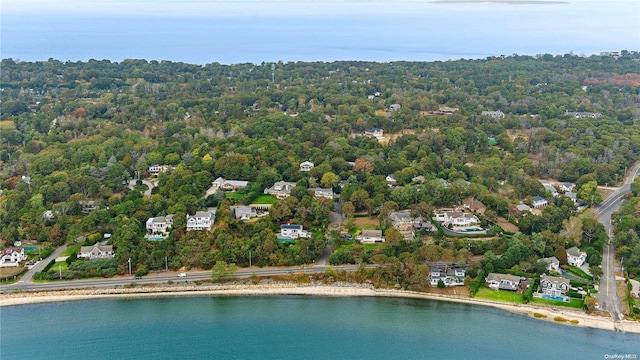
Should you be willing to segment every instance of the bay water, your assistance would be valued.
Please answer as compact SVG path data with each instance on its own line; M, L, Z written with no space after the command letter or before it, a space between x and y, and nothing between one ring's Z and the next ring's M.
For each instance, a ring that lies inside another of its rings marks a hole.
M494 359L605 359L617 354L640 354L640 335L614 332L557 324L482 306L425 300L391 298L282 296L266 297L220 297L197 296L126 299L105 299L0 307L0 359L223 359Z

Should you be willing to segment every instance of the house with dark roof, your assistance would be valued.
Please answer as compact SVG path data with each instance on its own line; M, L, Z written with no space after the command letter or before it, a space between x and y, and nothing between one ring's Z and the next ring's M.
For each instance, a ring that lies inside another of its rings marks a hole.
M23 248L12 247L8 247L0 251L0 267L17 267L20 261L23 261L27 259L27 257L24 252Z
M533 199L533 207L537 209L540 208L544 207L548 205L548 203L546 199L540 196L534 196Z

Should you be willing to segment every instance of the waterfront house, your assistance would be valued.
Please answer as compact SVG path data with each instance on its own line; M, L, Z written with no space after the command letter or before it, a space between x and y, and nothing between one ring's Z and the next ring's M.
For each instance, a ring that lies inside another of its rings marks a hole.
M383 236L382 235L382 231L380 230L362 230L361 234L356 238L363 244L367 243L371 244L372 243L383 243L385 240Z
M586 252L580 251L580 249L575 246L571 248L566 250L567 254L567 260L569 264L578 267L582 266L582 265L586 260L586 256L587 256Z
M514 275L494 273L489 273L485 279L487 284L488 284L489 288L496 290L503 290L516 291L520 283L520 277Z
M278 181L270 188L264 190L264 193L276 196L279 199L283 199L291 195L291 190L297 185L292 182Z
M193 216L187 215L186 218L186 230L189 231L206 230L210 230L214 223L215 214L211 211L198 211Z
M20 261L23 261L27 259L27 257L24 252L24 248L11 247L3 249L0 253L0 267L17 267Z
M97 259L101 259L114 258L115 255L113 249L113 245L101 245L97 243L92 246L81 246L80 253L78 257L86 258L90 260Z
M301 163L299 167L300 169L300 171L307 172L314 168L314 163L309 161L305 161Z
M570 286L570 282L568 279L552 276L542 275L540 278L540 288L539 290L542 295L546 295L556 297L566 297L568 293Z
M433 267L430 266L430 271L429 282L431 286L437 286L441 279L446 287L457 286L463 286L466 273L465 269L444 267L435 266Z

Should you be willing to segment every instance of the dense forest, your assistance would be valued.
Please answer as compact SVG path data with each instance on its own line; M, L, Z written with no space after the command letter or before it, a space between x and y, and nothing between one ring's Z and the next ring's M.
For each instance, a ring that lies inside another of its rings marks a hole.
M138 272L169 268L211 268L219 261L246 265L293 265L313 262L329 243L337 246L331 262L372 262L389 264L380 276L396 281L398 273L404 275L406 287L420 288L427 261L470 261L476 265L471 274L483 269L540 270L538 258L558 255L571 246L582 246L592 267L600 264L601 246L607 235L593 217L578 217L578 206L566 197L553 197L537 179L576 183L576 193L587 207L603 199L597 186L615 186L640 153L640 55L623 51L621 56L514 56L440 62L299 62L225 65L215 64L199 65L141 60L69 62L56 61L26 62L3 59L0 83L0 242L7 247L16 242L78 245L73 240L85 234L84 246L95 243L108 234L116 252L117 272L126 273L129 259ZM406 209L429 215L437 208L459 206L470 197L487 207L480 220L497 236L471 241L429 233L412 240L401 239L386 219L391 211ZM328 232L331 211L342 210L351 229L355 215L377 217L388 241L374 249L355 244L345 253L340 233ZM230 206L252 203L277 181L297 183L289 198L274 201L268 215L253 221L235 220ZM174 214L173 230L164 241L144 240L147 218ZM185 216L216 206L215 224L211 231L185 231ZM301 224L313 235L292 243L278 243L276 235L283 223ZM250 181L250 187L233 194L205 193L216 178ZM638 225L631 224L616 237L624 252L635 252L633 266L638 266ZM157 186L146 196L144 186L128 187L130 179L150 178L149 166L159 164L171 169L157 175ZM531 204L533 196L544 196L550 203L536 216L522 216L515 205ZM333 188L341 200L316 199L308 188ZM362 135L370 128L383 129L384 140ZM519 231L507 231L498 225L500 218L518 227ZM81 206L91 200L101 209L84 213ZM316 164L308 173L298 170L304 160ZM390 174L397 180L392 188L386 180Z

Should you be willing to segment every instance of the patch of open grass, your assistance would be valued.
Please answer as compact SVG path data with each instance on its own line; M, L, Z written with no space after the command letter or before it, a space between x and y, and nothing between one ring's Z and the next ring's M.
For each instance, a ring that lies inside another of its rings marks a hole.
M277 199L273 196L265 194L257 197L252 203L253 204L274 204Z
M579 309L582 309L584 305L584 301L581 299L570 298L569 302L556 301L548 299L545 299L534 297L531 300L532 303L547 304L547 305L567 307Z
M477 298L512 303L524 303L524 299L522 294L506 291L499 290L495 290L484 287L481 287L475 296Z
M228 191L226 192L225 193L225 198L229 200L233 200L237 201L242 200L245 196L244 194L240 194L234 191Z
M594 278L590 275L589 275L581 269L577 267L573 266L569 266L567 272L575 276L585 279L591 280Z

